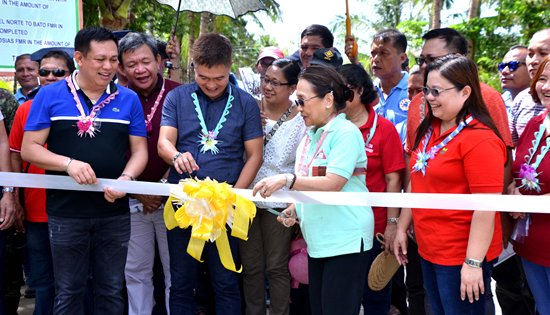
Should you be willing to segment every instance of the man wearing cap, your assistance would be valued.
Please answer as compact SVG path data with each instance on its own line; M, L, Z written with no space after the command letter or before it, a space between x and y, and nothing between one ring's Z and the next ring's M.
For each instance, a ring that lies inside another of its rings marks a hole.
M35 89L39 85L38 78L38 63L31 59L31 54L23 54L16 57L15 64L15 78L21 87L15 92L15 96L19 104L21 104L27 100L28 100L28 93Z
M406 51L407 47L407 40L404 34L394 29L385 29L378 32L374 35L371 50L371 68L373 73L376 78L373 82L379 95L379 103L374 108L378 114L392 122L394 126L406 120L410 101L408 98L408 73L402 70L402 65L407 59Z
M270 46L262 49L257 59L256 68L257 72L261 77L265 76L265 73L268 67L272 64L274 60L284 58L284 53L277 47Z
M289 59L297 61L302 68L309 66L315 52L322 48L333 48L334 37L330 30L325 26L317 24L312 24L302 31L301 38L300 49L290 56Z
M545 108L540 103L536 103L531 96L529 86L515 97L511 115L509 122L510 126L510 132L512 136L513 143L516 144L529 120L542 112ZM535 75L539 65L546 55L548 55L550 51L550 27L539 31L534 34L529 42L528 51L526 58L526 64L530 79Z
M312 58L309 65L319 65L337 68L342 65L343 59L339 51L334 47L330 48L323 48L319 49L314 53Z
M151 314L154 305L153 292L153 266L155 259L155 244L156 242L164 274L166 309L168 309L168 302L170 286L170 272L168 246L166 238L166 229L162 211L164 198L160 196L142 195L132 194L130 198L131 226L131 233L125 270L126 285L127 289L130 315L139 314ZM162 112L162 108L166 95L180 84L162 77L159 71L161 56L158 49L158 42L150 36L142 33L129 33L119 41L119 66L128 81L128 87L137 93L144 111L147 131L148 153L148 162L145 170L137 179L141 181L158 182L166 182L166 174L169 167L158 155L157 148Z
M84 185L98 184L98 178L107 178L120 181L134 180L145 168L147 161L147 149L146 130L143 111L135 93L112 82L118 62L117 42L111 31L98 27L91 27L79 31L75 38L75 60L81 69L64 80L43 87L34 99L25 128L21 153L22 158L54 175L68 174L77 184ZM94 298L94 313L99 314L122 314L124 310L124 271L130 234L130 214L126 194L105 186L101 192L47 189L46 207L55 281L54 314L83 314L86 284L91 275ZM47 139L47 148L43 147Z
M23 205L19 205L24 211L27 257L30 273L27 277L27 286L35 289L35 314L49 314L53 313L54 291L54 282L52 258L48 233L48 218L46 212L46 189L20 188L18 194L23 196ZM44 170L21 160L21 149L25 124L33 101L32 98L18 107L9 137L11 162L14 172L23 172L31 174L45 174ZM40 86L43 87L61 80L70 75L75 69L74 61L66 52L59 50L52 50L45 54L39 62L39 73ZM37 94L38 89L28 94Z

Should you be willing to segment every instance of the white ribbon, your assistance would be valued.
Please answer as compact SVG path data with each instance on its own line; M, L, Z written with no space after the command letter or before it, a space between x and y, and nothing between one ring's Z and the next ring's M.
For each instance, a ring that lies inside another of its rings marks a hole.
M550 196L529 196L486 194L448 194L404 193L365 193L310 191L306 192L290 191L282 191L276 192L270 197L265 199L258 195L252 197L252 189L235 189L236 193L253 201L339 205L354 206L363 205L387 207L468 210L543 213L549 213ZM136 181L129 181L106 179L98 179L98 184L92 185L79 185L69 176L42 175L0 172L0 186L7 186L54 189L103 192L104 187L110 187L118 191L137 194L169 196L172 189L180 189L178 185Z

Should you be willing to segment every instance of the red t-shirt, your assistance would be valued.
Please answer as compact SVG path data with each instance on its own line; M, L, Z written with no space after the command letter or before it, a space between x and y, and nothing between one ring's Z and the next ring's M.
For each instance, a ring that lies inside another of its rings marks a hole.
M399 172L405 168L404 154L399 136L393 124L382 116L378 115L375 132L369 144L365 149L367 157L367 163L366 186L370 192L386 192L386 184L385 175L394 172ZM375 223L374 233L384 233L387 220L387 209L384 207L372 207ZM366 141L374 122L375 111L371 107L369 110L369 117L367 121L360 129L364 139Z
M508 123L508 119L505 104L500 93L491 87L483 83L480 83L481 93L490 115L506 146L512 148L514 147L512 140ZM406 151L410 155L416 138L416 130L428 112L427 102L425 102L424 94L421 92L412 99L409 105L407 124Z
M504 165L506 160L506 149L503 143L493 132L475 119L442 149L428 163L425 176L420 172L411 173L411 188L413 193L447 193L462 194L485 193L501 193L503 188ZM420 209L416 207L413 211L413 219L418 245L419 254L425 259L433 263L448 266L460 265L465 261L473 211L461 210ZM486 255L487 262L497 258L502 250L502 236L499 212L495 217L495 227L491 244ZM428 149L444 140L456 127L447 130L444 134L440 135L440 120L435 120L434 125L434 130L428 145ZM411 156L410 164L411 170L417 159L416 151Z
M514 249L518 255L532 262L546 267L550 267L550 214L542 214L532 213L528 234L524 239L523 243L514 242ZM521 179L519 179L519 171L522 165L525 161L525 156L529 156L528 151L532 146L532 142L535 138L534 133L539 130L539 125L544 122L545 113L531 119L527 124L518 142L516 152L516 157L512 168L517 187L521 186ZM550 155L547 154L542 160L536 170L540 184L540 192L520 188L521 193L527 195L541 195L550 193ZM546 144L547 135L544 135L534 155L532 163L540 152L541 147Z
M48 218L46 212L46 193L45 189L25 188L23 189L24 199L25 219L30 222L47 222ZM10 150L14 152L20 153L22 144L25 124L27 120L32 103L32 99L20 105L17 110L14 119L11 131L9 137ZM28 168L28 173L33 174L45 174L46 171L32 164ZM23 171L27 168L27 162L23 161L22 166L21 165Z

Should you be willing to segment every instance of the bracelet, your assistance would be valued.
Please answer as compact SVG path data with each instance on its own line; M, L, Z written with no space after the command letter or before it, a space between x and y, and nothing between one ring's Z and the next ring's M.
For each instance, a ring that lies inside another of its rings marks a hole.
M182 154L181 152L178 152L173 156L172 161L174 165L176 161L180 156L181 158Z
M67 173L69 166L73 160L73 158L68 158L67 162L65 164L64 172Z
M399 218L397 217L389 217L391 218L387 218L387 224L397 224L399 220Z
M296 181L297 177L297 175L295 174L291 174L293 177L291 182L289 186L289 190L292 190Z
M482 261L474 259L468 258L466 258L464 262L467 265L473 268L481 268L482 266Z
M122 173L119 177L126 177L130 179L131 181L135 181L135 178L132 176L126 173Z

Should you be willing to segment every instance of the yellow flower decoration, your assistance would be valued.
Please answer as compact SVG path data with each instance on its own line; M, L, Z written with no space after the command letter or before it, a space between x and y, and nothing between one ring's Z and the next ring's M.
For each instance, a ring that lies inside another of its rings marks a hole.
M184 229L192 226L191 238L187 248L187 253L199 261L206 241L215 242L223 265L226 269L241 273L242 268L237 270L230 250L226 228L226 224L231 227L231 235L247 241L248 228L256 214L256 207L254 203L234 193L231 185L207 178L203 180L182 180L179 184L183 189L173 190L164 207L164 218L166 227L170 230L176 227ZM179 205L178 210L174 210L173 204Z

